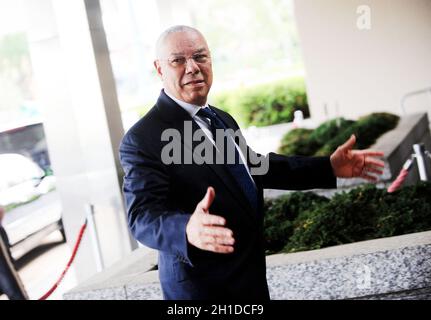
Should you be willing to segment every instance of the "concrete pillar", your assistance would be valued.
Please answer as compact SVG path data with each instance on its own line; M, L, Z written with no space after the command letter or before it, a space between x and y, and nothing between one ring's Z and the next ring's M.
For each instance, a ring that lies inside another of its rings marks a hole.
M121 191L121 180L122 176L118 156L118 145L123 134L123 130L109 54L102 22L99 0L27 0L25 6L28 10L28 28L29 44L37 88L38 100L42 104L48 145L54 172L58 180L58 188L62 201L64 222L69 245L74 245L79 228L84 221L86 207L90 204L94 206L96 223L99 235L103 263L106 268L129 253L136 245L128 231ZM93 275L97 271L97 264L92 245L91 233L87 230L74 265L79 282Z

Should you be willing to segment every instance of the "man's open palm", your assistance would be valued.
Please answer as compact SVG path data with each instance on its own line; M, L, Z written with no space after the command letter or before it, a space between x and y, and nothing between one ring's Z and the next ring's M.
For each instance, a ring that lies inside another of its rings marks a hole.
M356 138L353 134L343 145L339 146L335 152L330 157L331 164L335 175L341 178L345 178L360 177L371 181L375 181L378 179L373 174L381 175L383 173L382 168L384 168L384 162L375 158L385 156L382 152L375 151L367 149L368 150L352 150L354 145L356 142Z
M210 214L209 209L215 197L215 191L213 187L208 187L205 197L199 202L186 227L186 231L188 242L198 248L209 251L220 253L230 253L234 250L233 246L234 242L233 233L230 229L224 227L226 224L226 220L222 217Z

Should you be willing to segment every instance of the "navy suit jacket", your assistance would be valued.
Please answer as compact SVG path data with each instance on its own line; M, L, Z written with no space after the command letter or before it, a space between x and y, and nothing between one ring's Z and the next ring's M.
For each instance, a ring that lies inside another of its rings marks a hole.
M164 165L161 159L162 149L170 142L161 140L162 132L167 129L177 129L181 134L181 141L177 141L183 148L195 148L194 141L191 146L184 138L184 121L191 121L193 133L199 126L186 111L166 95L162 90L156 105L125 134L120 146L120 159L125 173L123 187L130 229L137 241L159 251L159 277L165 299L238 299L269 300L269 295L266 278L266 267L263 240L263 188L301 190L315 188L332 188L336 186L336 180L328 157L288 157L270 153L268 174L253 176L258 192L259 204L257 208L253 208L231 174L223 164L176 164ZM198 202L204 197L208 186L215 187L215 199L210 209L211 213L225 217L227 223L226 227L233 231L235 239L234 252L230 254L222 254L201 250L189 244L186 235L186 225ZM228 128L240 129L234 119L227 113L212 107Z

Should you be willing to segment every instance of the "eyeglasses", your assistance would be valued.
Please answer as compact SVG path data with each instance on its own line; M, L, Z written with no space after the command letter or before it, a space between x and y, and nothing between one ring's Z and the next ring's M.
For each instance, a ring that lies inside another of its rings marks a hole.
M174 67L178 67L185 66L188 60L191 59L196 63L199 64L204 64L210 62L211 59L209 55L205 54L202 54L198 53L200 54L195 54L188 58L187 58L183 56L178 56L167 59L168 62Z

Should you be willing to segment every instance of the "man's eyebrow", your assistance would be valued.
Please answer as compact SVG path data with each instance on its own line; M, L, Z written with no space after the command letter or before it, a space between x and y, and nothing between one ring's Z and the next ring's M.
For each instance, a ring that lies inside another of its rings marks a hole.
M199 48L201 49L197 49L196 52L195 50L193 54L200 53L207 51L207 49L205 48ZM184 52L179 52L175 53L175 52L170 54L173 56L183 56L184 54Z

